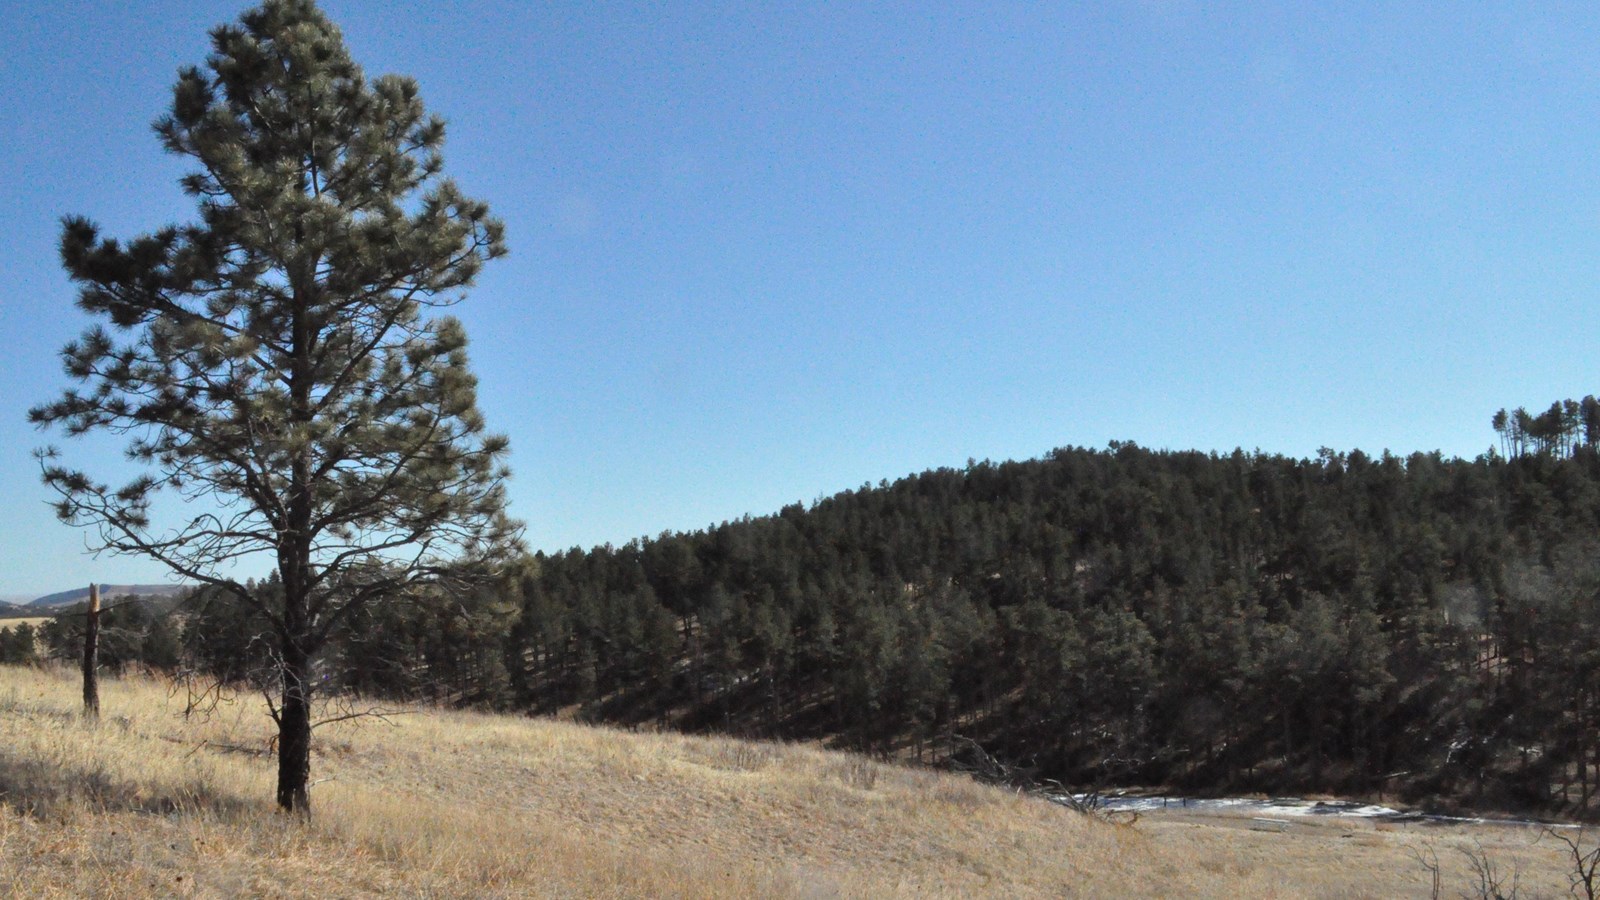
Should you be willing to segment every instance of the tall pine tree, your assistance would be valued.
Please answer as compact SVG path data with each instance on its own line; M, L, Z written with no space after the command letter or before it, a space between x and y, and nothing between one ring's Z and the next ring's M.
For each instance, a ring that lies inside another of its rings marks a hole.
M99 548L153 557L182 577L228 592L265 617L275 630L281 690L272 710L279 729L278 805L306 816L315 660L332 632L376 600L402 598L430 581L482 573L518 543L516 525L504 516L505 438L486 433L467 364L465 332L454 318L428 315L459 300L484 262L504 253L501 223L440 175L443 122L425 112L413 80L389 75L369 81L347 53L339 31L310 0L271 0L212 32L212 52L204 67L181 70L169 113L154 126L166 148L197 165L180 183L198 205L198 220L119 243L82 218L66 218L59 247L82 309L105 320L62 351L66 370L78 386L30 412L31 421L75 436L100 431L129 436L128 453L146 472L118 487L62 465L53 447L39 454L61 518L99 534ZM232 576L230 563L255 554L274 559L282 583L270 594ZM174 526L151 509L162 491L182 496L189 511Z

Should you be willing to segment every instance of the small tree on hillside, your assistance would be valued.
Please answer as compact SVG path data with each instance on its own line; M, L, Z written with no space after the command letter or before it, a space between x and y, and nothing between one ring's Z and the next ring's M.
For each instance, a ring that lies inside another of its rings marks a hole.
M369 81L348 55L339 32L311 0L272 0L214 31L207 67L181 70L170 113L154 125L166 148L198 164L180 183L198 203L198 220L119 243L82 218L65 219L60 254L86 312L109 320L63 350L66 371L80 386L29 413L38 426L60 425L70 437L98 431L129 436L128 455L147 472L120 488L61 465L53 448L41 452L44 482L56 491L62 520L94 529L101 549L152 557L182 576L231 594L272 623L280 681L272 712L279 729L278 805L306 816L315 660L331 634L376 599L395 599L439 578L481 576L518 545L516 526L504 515L507 440L484 432L460 323L426 312L456 302L485 261L503 254L502 225L440 175L443 123L425 113L413 80L390 75ZM231 576L232 563L261 555L273 560L281 580L271 593ZM190 513L168 527L151 503L165 489L188 501Z

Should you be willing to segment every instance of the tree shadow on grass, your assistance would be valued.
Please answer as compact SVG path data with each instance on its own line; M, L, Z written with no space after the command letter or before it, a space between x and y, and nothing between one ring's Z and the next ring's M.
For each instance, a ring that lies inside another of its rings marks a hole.
M73 808L167 816L204 815L230 819L259 809L259 805L219 791L199 779L180 785L150 785L114 777L102 768L67 768L34 759L21 758L0 749L0 806L34 819L56 818Z

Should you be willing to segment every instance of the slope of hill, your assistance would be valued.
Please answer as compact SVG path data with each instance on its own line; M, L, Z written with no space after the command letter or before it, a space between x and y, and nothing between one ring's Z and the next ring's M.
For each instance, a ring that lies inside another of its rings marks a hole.
M1196 794L1384 794L1439 811L1506 810L1583 818L1599 815L1600 665L1592 640L1600 625L1600 445L1585 440L1469 460L1324 451L1317 458L1152 451L1121 443L1104 450L1065 448L1036 460L935 470L700 531L537 557L510 582L431 602L371 604L340 623L326 656L326 680L358 693L543 713L576 709L585 721L797 740L939 763L978 744L999 758L1077 787L1158 785ZM190 604L180 640L141 640L124 660L193 669L232 679L272 664L269 619L220 592Z
M100 591L103 598L131 596L172 596L190 589L188 585L158 584L100 584ZM25 606L35 611L62 608L87 600L89 592L88 587L84 586L50 594L29 601Z
M303 828L271 811L270 723L255 699L237 696L201 715L185 716L185 692L145 679L110 679L101 687L105 719L96 727L79 721L77 685L69 670L0 668L0 861L0 887L5 896L607 896L620 897L1147 896L1428 896L1429 881L1412 852L1435 847L1447 887L1468 883L1468 857L1451 849L1483 847L1502 867L1519 866L1523 891L1565 891L1559 848L1518 830L1388 830L1357 822L1310 822L1273 834L1184 819L1113 824L947 774L903 768L802 746L619 731L554 721L413 708L384 721L343 722L320 729L314 765L316 820Z
M1390 793L1437 808L1506 808L1591 816L1600 732L1591 634L1599 627L1600 445L1568 442L1515 456L1469 460L1324 451L1317 457L1153 451L1122 443L1105 450L1062 448L1041 459L935 470L700 531L541 557L521 585L522 616L498 627L487 604L480 624L364 622L362 649L373 635L421 634L415 649L384 646L382 659L429 659L428 676L388 682L401 690L432 691L447 672L460 696L551 710L580 704L589 720L805 739L938 761L974 739L996 755L1075 785L1176 785L1200 793ZM499 627L504 637L491 658L483 646ZM368 664L348 677L377 680Z

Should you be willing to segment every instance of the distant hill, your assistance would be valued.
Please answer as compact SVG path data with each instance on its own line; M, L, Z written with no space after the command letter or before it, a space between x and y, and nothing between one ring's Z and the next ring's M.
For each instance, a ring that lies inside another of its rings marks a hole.
M190 586L165 584L154 585L148 584L100 584L101 599L129 596L172 596L188 590ZM88 599L88 585L39 597L22 605L29 610L52 610L66 607Z

